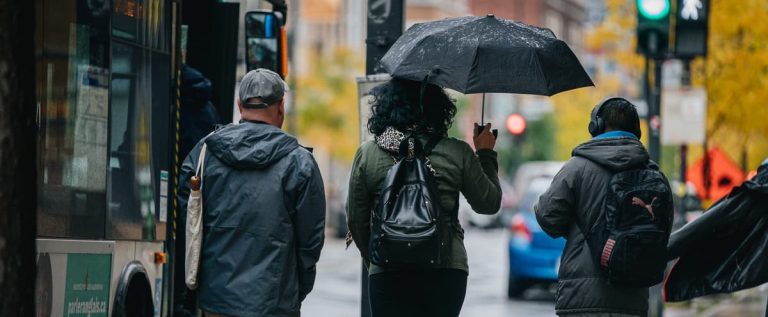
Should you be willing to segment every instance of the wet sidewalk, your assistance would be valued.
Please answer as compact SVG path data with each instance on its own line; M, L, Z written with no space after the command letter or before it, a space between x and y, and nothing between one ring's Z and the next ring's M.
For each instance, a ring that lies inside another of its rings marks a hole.
M766 317L766 302L768 299L768 284L762 286L730 294L717 295L698 298L686 303L671 303L667 304L664 317Z

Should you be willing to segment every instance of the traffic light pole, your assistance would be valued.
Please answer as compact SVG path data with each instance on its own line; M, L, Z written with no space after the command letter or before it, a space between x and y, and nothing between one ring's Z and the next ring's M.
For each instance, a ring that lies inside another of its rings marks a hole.
M682 185L685 186L687 181L686 177L687 165L687 155L688 149L687 144L682 144L680 148L680 180ZM683 59L683 69L681 81L681 85L686 88L691 86L691 78L690 67L691 59Z
M654 59L654 75L653 86L651 90L652 107L649 107L649 112L651 119L649 122L650 126L649 150L650 158L654 161L658 163L660 162L661 151L660 140L660 129L661 125L660 112L661 95L662 83L661 76L663 60L661 59Z
M372 75L384 72L379 63L380 60L399 37L402 34L405 22L405 0L367 0L367 9L366 60L366 75ZM371 312L369 289L369 273L364 261L362 261L361 270L361 302L360 317L371 317Z
M659 138L660 134L660 109L661 87L661 68L663 60L659 59L653 59L646 57L644 76L644 88L646 99L648 106L648 113L647 120L649 135L649 153L650 157L654 162L659 163L660 155L660 142ZM653 62L653 83L651 84L650 62Z
M663 59L650 57L646 55L645 67L643 84L644 92L648 106L648 113L647 120L649 135L649 158L658 164L660 156L660 144L659 135L660 117L661 77L661 67ZM652 286L649 304L649 312L648 316L657 317L664 317L664 309L662 297L662 284ZM649 47L655 48L655 37L651 36L649 40ZM651 71L650 64L653 61L653 84L650 80Z

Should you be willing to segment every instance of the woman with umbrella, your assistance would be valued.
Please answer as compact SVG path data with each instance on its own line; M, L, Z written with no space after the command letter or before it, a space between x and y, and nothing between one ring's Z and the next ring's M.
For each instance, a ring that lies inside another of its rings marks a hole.
M437 140L428 157L429 164L441 209L447 213L451 223L450 230L441 243L449 244L448 260L432 267L392 267L369 264L370 299L373 316L458 316L462 306L466 290L468 268L466 251L463 244L463 232L457 220L459 191L463 194L474 209L479 213L492 214L500 210L501 192L497 171L498 167L494 136L490 132L490 124L486 125L481 133L474 135L475 152L465 141L446 137L456 112L456 107L441 87L404 79L395 78L373 90L372 116L368 122L368 129L376 138L362 144L355 155L349 184L348 207L349 228L356 245L364 259L369 260L369 242L371 230L371 214L382 183L397 156L401 142L412 135L424 145L430 140Z
M370 261L368 250L371 232L371 211L377 198L382 192L380 187L397 154L401 141L414 134L421 143L427 142L424 153L432 152L427 158L439 195L439 207L450 216L453 225L448 238L450 249L447 263L431 268L392 267L369 265L372 316L458 316L465 294L468 268L466 251L463 244L463 231L456 220L459 191L477 213L493 214L499 210L501 196L494 138L489 123L481 130L476 128L473 140L476 152L463 141L445 137L457 110L441 87L449 88L462 93L518 93L550 96L559 92L592 85L591 80L571 50L549 30L489 15L485 17L463 17L416 24L403 34L381 60L382 67L395 79L373 90L372 116L367 127L376 139L362 144L355 157L351 173L348 200L348 215L350 232L363 257ZM435 136L439 141L431 148Z

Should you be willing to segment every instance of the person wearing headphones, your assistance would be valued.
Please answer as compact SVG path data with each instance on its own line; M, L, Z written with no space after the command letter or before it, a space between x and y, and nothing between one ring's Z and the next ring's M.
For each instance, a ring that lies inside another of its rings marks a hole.
M624 98L614 97L601 102L592 110L589 131L593 138L575 148L570 159L554 178L550 187L541 197L535 208L537 220L546 233L554 237L564 237L567 242L561 258L556 305L556 315L564 316L647 316L649 287L629 287L615 284L601 269L602 262L594 257L587 239L594 228L599 226L598 219L604 215L607 197L612 193L609 187L614 175L623 171L643 169L656 165L649 158L649 154L639 139L641 135L639 117L635 106ZM646 207L650 211L655 202L649 202ZM660 182L669 184L662 173Z

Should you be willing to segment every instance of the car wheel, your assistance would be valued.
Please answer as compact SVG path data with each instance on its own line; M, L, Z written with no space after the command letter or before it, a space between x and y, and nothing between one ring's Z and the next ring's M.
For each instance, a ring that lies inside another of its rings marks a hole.
M527 280L516 277L510 273L508 281L508 285L507 294L508 298L511 299L521 298L526 290L531 286L531 281Z

